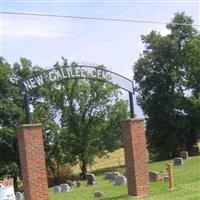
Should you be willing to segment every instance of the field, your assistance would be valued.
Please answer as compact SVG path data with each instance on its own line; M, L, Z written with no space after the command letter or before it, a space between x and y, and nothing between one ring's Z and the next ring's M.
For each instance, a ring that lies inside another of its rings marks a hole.
M136 199L138 198L128 196L127 193L127 186L117 186L113 184L114 183L104 179L103 172L106 171L105 167L110 167L109 171L110 170L115 171L124 172L123 162L124 162L121 156L123 157L123 152L124 151L120 150L111 154L109 159L105 159L97 160L97 164L93 168L97 177L97 184L93 186L87 186L85 181L81 188L73 188L73 191L68 193L63 193L57 194L53 193L52 188L49 191L50 196L50 200L90 200L99 199L94 197L94 191L103 191L105 195L102 199L107 200L127 200ZM146 200L200 200L200 156L196 156L184 161L184 165L180 166L173 166L174 184L175 188L173 192L169 192L168 186L168 182L155 182L150 184L150 193L148 197L139 198L141 200L145 199ZM149 171L156 171L158 172L165 171L166 167L166 164L173 161L162 161L162 162L149 163ZM119 167L114 167L114 165L117 166Z

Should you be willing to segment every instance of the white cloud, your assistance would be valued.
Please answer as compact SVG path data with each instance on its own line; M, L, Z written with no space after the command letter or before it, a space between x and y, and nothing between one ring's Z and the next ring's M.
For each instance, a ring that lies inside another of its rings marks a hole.
M166 28L162 28L164 29L160 29L159 31L162 36L166 36L166 35L170 34L170 30Z
M157 31L155 32L162 34L160 35L165 36L169 34L170 34L170 30L166 28L166 25L160 25L162 24L157 25L153 24L154 25L150 25L146 26L148 27L145 31L144 35L147 34L149 34L152 30Z

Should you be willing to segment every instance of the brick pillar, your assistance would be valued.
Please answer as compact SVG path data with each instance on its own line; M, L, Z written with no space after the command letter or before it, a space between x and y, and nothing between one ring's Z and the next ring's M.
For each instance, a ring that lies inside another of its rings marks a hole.
M144 120L135 118L136 119L129 119L123 122L122 125L122 130L124 146L125 162L128 187L128 194L134 196L143 196L148 195L149 191L149 180L148 175L147 156L146 141L145 137L144 124Z
M18 144L19 148L20 158L21 171L23 180L23 184L25 193L25 199L28 200L48 200L48 191L47 178L45 161L45 157L42 130L42 125L40 124L25 124L20 127L17 131Z

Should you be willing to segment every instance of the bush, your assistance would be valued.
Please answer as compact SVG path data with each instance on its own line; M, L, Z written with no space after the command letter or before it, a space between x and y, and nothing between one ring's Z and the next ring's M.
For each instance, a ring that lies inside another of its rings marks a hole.
M71 165L67 164L61 164L55 161L52 161L47 170L48 181L48 185L50 186L57 185L61 183L65 183L67 179L70 179L72 177L73 171L71 167Z

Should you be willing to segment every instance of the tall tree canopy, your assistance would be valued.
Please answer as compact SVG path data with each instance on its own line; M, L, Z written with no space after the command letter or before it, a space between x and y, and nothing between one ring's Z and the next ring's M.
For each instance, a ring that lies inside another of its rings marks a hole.
M134 78L138 85L138 101L142 108L145 115L147 124L146 129L148 144L149 149L155 159L166 159L178 155L180 150L187 150L191 153L194 153L194 146L196 143L199 136L199 130L194 119L199 120L199 113L197 114L195 110L199 105L199 90L200 80L197 74L200 68L199 61L199 53L200 49L199 42L199 36L197 30L192 26L193 20L184 13L176 13L175 16L167 26L171 33L163 37L159 32L151 31L147 36L142 36L142 40L145 45L145 50L134 66L135 75ZM183 24L192 24L190 25L178 25Z

